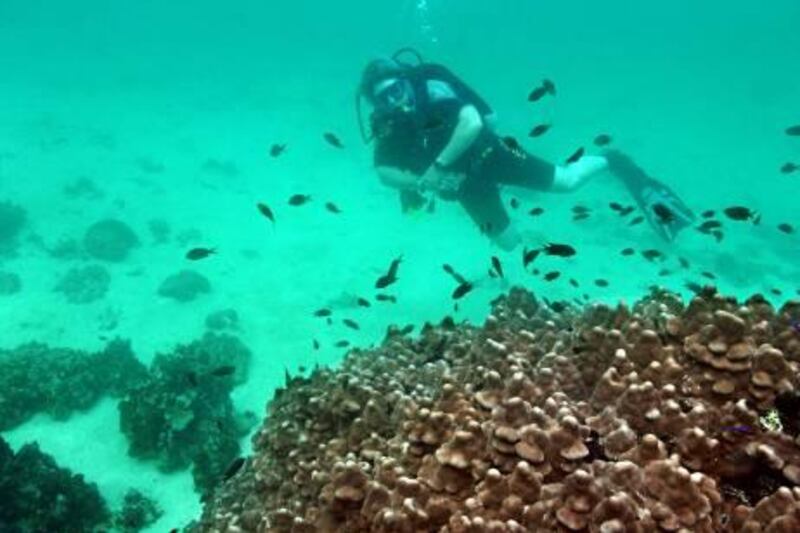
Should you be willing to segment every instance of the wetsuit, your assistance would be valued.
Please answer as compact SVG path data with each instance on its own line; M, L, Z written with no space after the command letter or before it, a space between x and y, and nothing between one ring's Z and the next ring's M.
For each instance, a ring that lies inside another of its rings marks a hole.
M443 66L432 64L424 64L411 68L408 74L414 94L414 105L412 111L375 111L370 119L376 142L374 156L374 165L394 167L419 175L423 175L449 141L458 121L459 113L464 106L473 104L483 118L493 113L491 108L471 89ZM546 190L553 184L555 166L522 150L509 148L485 123L479 135L468 149L447 169L467 176L455 194L439 194L445 199L459 201L476 224L490 236L502 233L511 222L501 199L498 185L512 185L531 189ZM413 191L401 191L401 202L404 209L418 206L425 198Z

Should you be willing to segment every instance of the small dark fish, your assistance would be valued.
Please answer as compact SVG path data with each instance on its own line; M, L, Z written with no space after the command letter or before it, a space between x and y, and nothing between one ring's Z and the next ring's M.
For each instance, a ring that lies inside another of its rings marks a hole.
M703 233L710 233L713 229L721 228L722 224L716 220L707 220L697 227L697 230Z
M583 147L580 147L571 155L565 160L566 164L571 164L577 162L584 155L585 151Z
M185 254L186 259L194 261L206 258L216 253L216 248L211 248L198 247L190 250Z
M800 165L790 162L788 162L781 166L780 171L784 174L790 174L800 169Z
M664 256L663 253L658 250L654 249L648 249L641 252L643 257L649 261L657 260L663 260Z
M492 255L491 260L492 267L499 277L503 278L504 276L502 265L498 257Z
M271 157L275 158L281 155L285 150L287 146L286 144L273 144L270 148L269 153Z
M722 232L718 230L714 230L716 231L712 231L711 233L714 237L717 243L722 241L724 236Z
M527 213L531 216L539 216L544 213L544 209L540 207L534 207Z
M340 149L345 148L343 144L340 140L335 134L329 132L325 132L323 136L325 140L331 145L335 147Z
M375 298L377 301L384 302L396 303L397 302L397 298L393 295L384 294L378 293L380 294L376 294Z
M316 317L328 317L332 315L332 311L330 309L326 308L322 308L317 310L312 314Z
M542 249L544 253L551 256L568 257L574 256L576 252L575 248L567 244L551 243L547 243Z
M269 206L264 203L258 202L257 207L258 211L265 217L274 223L275 219L272 211Z
M800 125L793 125L795 126L788 127L785 131L786 134L790 136L800 136Z
M510 200L510 204L511 208L516 210L519 206L519 201L515 198L511 198Z
M579 283L574 278L570 278L569 281L570 285L576 288L580 287L579 286Z
M703 291L703 287L699 284L695 282L690 281L686 281L688 282L685 282L684 286L691 291L696 295L700 295Z
M574 214L580 214L587 213L591 212L591 209L585 206L579 204L574 206L573 206L571 210Z
M320 344L318 340L314 339L312 339L312 346L314 350L319 350L320 346Z
M465 282L458 285L452 293L452 299L457 300L463 297L473 289L473 285L469 282Z
M234 477L241 469L245 463L245 459L242 457L238 457L234 459L226 469L223 475L223 480L227 481Z
M230 365L224 365L217 368L210 372L211 375L217 377L222 377L232 375L235 371L237 367Z
M521 150L521 146L517 140L512 136L504 136L502 139L503 143L512 151L517 151Z
M538 268L534 268L531 272L534 276L538 276L540 274L540 270Z
M706 219L711 218L715 215L715 211L713 210L706 210L702 212L701 216Z
M541 251L537 249L530 250L524 249L523 252L523 264L524 268L527 268L529 264L535 260Z
M679 257L678 260L681 267L685 269L689 269L690 268L690 264L688 260L682 257Z
M383 275L378 278L375 284L375 288L382 289L387 287L397 281L397 271L402 260L402 255L392 261L388 270L386 274Z
M793 226L787 223L782 223L777 226L777 227L780 231L787 234L791 234L795 231Z
M598 134L594 139L594 144L599 147L603 147L609 145L612 141L612 137L607 134Z
M634 218L627 224L630 226L634 226L639 224L643 222L644 220L644 216L639 216Z
M186 375L187 380L192 387L197 387L199 382L198 379L196 372L192 371L188 371Z
M608 204L611 209L617 212L621 212L623 209L623 207L620 203L616 202L611 202Z
M357 300L357 305L361 307L371 307L371 306L370 302L366 299L362 297L358 297Z
M662 277L671 275L672 273L669 269L663 268L660 271L659 269L658 275Z
M549 131L552 125L547 123L543 123L536 126L531 129L529 133L529 137L538 137L544 134Z
M334 346L338 348L345 348L349 346L350 344L351 343L347 340L340 340L335 343Z
M755 218L757 217L757 213L753 211L749 208L742 206L733 206L724 209L724 214L733 220L740 221L753 220L755 224Z
M548 282L553 281L559 277L561 272L557 271L550 271L543 276L543 279Z
M624 256L630 256L634 254L635 252L635 250L634 249L629 247L624 249L619 253Z
M599 287L608 287L610 283L606 280L601 278L599 279L594 280L594 284Z
M753 427L746 425L735 425L731 426L724 426L720 428L723 431L729 432L744 433L749 433L753 431Z
M292 206L301 206L307 203L311 200L311 196L306 194L294 194L288 199L288 204Z
M707 271L703 271L702 273L701 271L701 275L709 279L715 280L716 278L716 276L712 273Z
M354 320L346 318L342 320L343 324L349 328L355 330L360 330L360 328L359 324L355 321Z
M462 284L466 282L466 279L462 275L455 271L453 267L448 264L444 264L443 267L444 271L450 275L457 283Z
M326 202L325 207L329 212L336 214L340 214L342 212L341 211L337 205L332 202Z
M577 221L584 220L590 217L590 213L581 213L574 215L572 219L573 221Z
M654 214L658 217L658 221L662 224L669 224L675 220L675 216L671 209L662 203L655 203L652 207Z
M630 206L623 208L620 212L620 217L625 217L630 214L635 210L635 207L631 206Z
M541 86L534 89L529 93L528 98L528 102L535 102L539 100L547 94L546 87Z
M547 79L543 79L542 83L542 87L546 90L546 92L552 96L556 96L556 89L555 85L551 80Z
M777 296L781 296L782 295L782 291L779 289L775 288L771 288L770 291L773 295Z
M398 330L398 334L402 336L404 336L409 334L414 330L414 326L413 324L409 324Z

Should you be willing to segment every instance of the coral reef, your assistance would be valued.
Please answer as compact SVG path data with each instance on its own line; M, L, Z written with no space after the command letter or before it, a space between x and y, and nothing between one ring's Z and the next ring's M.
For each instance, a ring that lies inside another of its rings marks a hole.
M27 218L27 213L23 208L15 204L8 202L0 202L0 255L13 253L17 246L17 239L20 232L25 225Z
M134 231L124 222L114 219L103 219L91 225L87 230L83 239L84 250L93 258L110 262L119 262L124 261L132 250L139 245L139 239Z
M74 304L87 304L103 298L108 290L111 279L109 272L103 267L99 265L87 265L87 266L71 268L61 279L54 288L54 291L63 293L69 303Z
M7 296L15 294L21 291L22 287L22 281L18 274L12 272L0 271L0 296Z
M425 325L419 339L411 339L392 328L380 348L350 353L337 370L317 369L307 378L292 377L268 405L268 419L253 439L254 454L237 475L218 487L195 531L347 532L370 531L512 532L797 531L800 524L800 449L798 431L800 336L793 325L800 317L800 303L790 302L776 310L760 295L741 303L706 287L687 306L676 296L658 289L631 307L596 305L578 308L566 303L557 313L520 288L498 299L483 326L457 325L449 317L437 326Z
M81 533L94 530L109 520L110 516L105 503L95 485L86 483L81 475L73 475L69 470L58 467L52 457L41 452L35 443L25 445L15 454L0 436L0 531Z
M211 288L209 280L204 276L192 270L185 269L167 277L161 284L158 289L158 294L163 297L170 298L183 303L191 301L198 297L201 294L210 292Z
M125 494L122 508L114 514L113 522L117 529L124 533L130 533L137 532L154 523L163 515L163 511L159 507L157 503L140 492L134 489L131 489Z
M204 493L219 483L231 461L240 454L239 440L248 430L245 417L235 412L230 396L231 389L245 380L250 356L249 351L235 336L207 333L201 340L177 347L172 353L156 355L151 366L150 379L129 392L119 405L121 429L129 441L129 454L135 457L156 460L160 469L167 472L191 466L196 487Z
M0 431L10 429L22 423L39 412L47 413L57 419L67 419L73 411L87 410L104 395L121 396L131 387L143 381L146 376L146 369L136 358L127 342L116 340L109 343L104 350L94 353L68 349L53 348L37 343L26 344L11 350L0 350Z
M205 320L205 325L208 330L219 331L227 330L234 331L239 329L239 316L236 310L231 308L227 308L213 312L208 314Z

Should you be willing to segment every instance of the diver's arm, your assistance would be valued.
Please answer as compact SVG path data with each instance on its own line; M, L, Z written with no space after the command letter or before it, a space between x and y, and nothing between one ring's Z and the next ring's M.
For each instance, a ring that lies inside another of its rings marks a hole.
M555 167L554 179L549 189L552 192L571 192L581 187L595 174L607 168L608 163L605 157L599 156L585 156L575 162L564 166L559 165Z
M390 187L402 190L415 190L419 189L419 177L409 172L394 167L382 166L377 166L376 169L380 178L381 182Z
M448 143L444 148L436 159L440 166L445 168L457 161L462 154L471 146L478 136L483 126L483 122L477 109L472 105L467 105L462 107L459 113L459 120Z

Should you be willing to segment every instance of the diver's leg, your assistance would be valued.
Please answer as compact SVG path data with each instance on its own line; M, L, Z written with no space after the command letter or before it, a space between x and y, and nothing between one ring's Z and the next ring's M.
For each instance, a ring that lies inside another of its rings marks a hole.
M496 183L552 192L567 192L575 190L583 185L594 175L607 167L607 163L604 157L598 156L585 156L574 163L563 166L557 166L520 149L512 149L499 142L485 158L482 167L483 175L489 175Z
M470 217L481 230L489 236L492 241L506 251L510 251L520 243L521 237L512 223L503 205L498 188L494 183L481 177L469 177L463 184L459 191L458 198Z
M552 185L549 190L553 192L570 192L575 190L586 184L591 177L604 170L608 167L608 163L605 157L589 155L585 155L576 162L570 163L565 166L560 165L555 167L554 177Z

